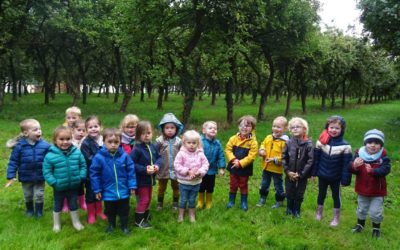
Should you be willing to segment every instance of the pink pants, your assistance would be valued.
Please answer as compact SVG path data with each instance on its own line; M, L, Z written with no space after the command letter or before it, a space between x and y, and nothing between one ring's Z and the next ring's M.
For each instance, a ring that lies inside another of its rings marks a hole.
M143 213L147 210L149 209L150 204L152 197L152 187L150 186L146 186L144 187L139 187L137 190L137 197L138 202L136 208L136 212L139 213Z

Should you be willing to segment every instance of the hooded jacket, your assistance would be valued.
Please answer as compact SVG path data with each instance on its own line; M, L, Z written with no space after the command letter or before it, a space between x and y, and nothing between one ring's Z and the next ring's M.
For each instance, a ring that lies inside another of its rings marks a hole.
M209 166L207 174L209 175L213 175L217 174L219 168L225 168L226 163L223 149L221 144L219 140L214 138L213 140L210 140L205 137L207 136L202 135L201 138L203 146L204 153L209 163Z
M183 184L191 185L195 185L201 183L202 177L206 174L209 167L208 161L202 149L198 149L193 152L188 151L185 147L181 147L181 148L176 157L174 163L174 167L178 181ZM199 174L199 176L191 180L188 174L189 170Z
M282 162L284 170L287 176L289 171L297 173L300 175L300 179L308 178L312 167L314 155L314 151L313 146L311 140L306 140L291 138L285 145L282 155Z
M26 138L22 137L17 141L15 145L10 145L13 149L9 159L9 163L7 169L7 179L11 179L16 178L18 172L18 180L21 182L29 182L44 181L43 170L43 166L42 166L44 158L50 146L50 144L45 141L41 139L36 141L34 145L29 144Z
M81 152L76 146L72 145L69 150L65 153L60 149L56 146L52 145L49 150L44 159L43 166L43 172L46 182L51 186L57 191L65 191L75 189L77 189L86 178L86 163L84 158Z
M268 135L264 140L260 146L260 150L265 150L265 152L266 156L262 158L262 165L264 170L270 172L274 173L281 174L283 173L282 158L282 153L286 142L289 139L287 135L283 135L279 138L275 138L273 135ZM265 158L272 158L275 160L270 162L265 162Z
M100 193L102 194L102 199L108 201L112 201L129 198L130 194L130 190L137 188L136 177L133 161L120 146L114 154L110 153L107 148L101 147L92 160L92 164L90 168L90 177L92 188L95 194Z

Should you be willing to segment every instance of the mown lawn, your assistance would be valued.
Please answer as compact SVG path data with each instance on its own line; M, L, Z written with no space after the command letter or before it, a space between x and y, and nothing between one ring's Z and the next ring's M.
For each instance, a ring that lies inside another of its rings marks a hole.
M156 192L154 192L152 208L153 220L153 229L146 231L139 230L131 226L132 232L130 237L117 232L111 235L104 233L106 222L99 221L94 225L87 225L82 232L73 231L68 214L63 214L61 234L52 233L52 189L46 186L45 215L41 220L25 217L21 185L17 183L8 189L0 188L0 249L189 249L400 249L400 244L398 240L400 179L399 174L400 127L399 122L400 116L399 101L390 101L379 104L359 106L351 103L347 109L333 109L323 112L319 109L319 100L309 100L308 115L301 115L300 103L294 102L292 116L301 116L309 122L311 138L315 141L323 127L327 117L334 114L342 115L347 121L348 126L345 137L354 149L362 145L363 134L369 129L378 128L385 132L385 145L392 160L392 171L388 177L388 189L389 195L385 200L385 216L382 226L382 237L378 240L371 239L371 221L367 220L365 231L354 236L350 231L356 221L356 196L353 185L342 189L342 199L343 205L341 223L337 228L330 228L329 224L332 214L332 202L329 193L325 204L326 209L323 220L319 222L314 220L317 192L317 182L310 181L302 208L302 219L293 219L284 215L284 208L275 210L270 208L274 201L273 191L268 198L267 205L261 208L254 207L257 201L261 175L258 158L256 162L255 175L250 179L249 212L242 212L238 206L228 211L225 207L228 197L229 179L227 175L217 178L213 209L197 211L197 223L191 224L187 220L181 224L176 224L176 215L170 211L172 191L167 189L166 208L158 214L155 210ZM42 105L43 97L39 95L30 95L22 98L14 104L7 95L4 109L0 116L0 161L1 188L5 184L6 168L11 150L4 146L6 141L19 133L18 123L23 119L33 117L41 122L45 140L51 141L52 129L63 122L65 109L70 106L71 98L65 95L60 95L48 106ZM199 129L205 120L215 120L220 124L219 137L224 145L230 136L238 131L236 125L229 127L225 121L225 106L223 96L218 97L217 106L211 106L209 98L205 96L202 101L195 101L189 127ZM137 96L133 98L128 110L143 119L150 120L155 126L165 112L174 112L178 117L182 109L181 97L171 95L163 110L156 110L156 97L140 102ZM85 117L94 113L100 117L105 127L119 126L119 122L125 114L117 112L120 104L112 104L112 98L90 96L87 105L80 105ZM266 108L267 120L257 123L257 138L260 143L270 131L272 118L284 112L284 101L278 103L270 101ZM235 119L245 114L257 115L258 105L250 105L250 97L235 107ZM81 211L81 217L84 222L85 213ZM130 204L135 205L134 198ZM133 210L130 218L133 219Z

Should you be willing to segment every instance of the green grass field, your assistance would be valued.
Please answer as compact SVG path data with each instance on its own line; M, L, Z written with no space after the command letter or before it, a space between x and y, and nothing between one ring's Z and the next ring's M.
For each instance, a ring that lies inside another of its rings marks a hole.
M398 234L400 207L399 199L400 187L399 167L400 133L400 101L389 101L384 103L371 105L360 105L350 104L348 109L335 109L322 112L319 108L319 100L309 100L308 115L301 115L299 102L293 103L292 116L301 116L309 122L310 135L314 142L323 128L326 118L334 114L342 115L348 123L345 138L355 149L362 146L363 135L368 129L377 128L385 132L385 146L392 160L392 171L387 178L389 195L385 200L385 216L382 226L382 236L378 241L371 238L371 223L368 218L364 232L353 236L351 229L356 221L356 195L354 191L354 179L351 187L342 188L342 213L340 226L332 228L328 225L332 217L332 200L328 192L323 219L320 223L314 220L317 194L317 181L309 183L302 208L302 218L293 219L284 215L285 208L274 210L270 208L274 201L273 189L267 200L267 205L261 208L254 206L259 198L258 191L261 179L260 159L256 159L255 174L249 181L249 212L242 212L237 205L228 211L225 207L228 198L229 176L217 177L213 209L197 211L197 222L191 225L185 217L185 222L181 224L176 223L176 215L171 212L171 190L167 188L166 205L163 211L155 212L156 187L154 191L151 210L153 217L153 229L145 231L133 227L133 206L131 210L130 222L132 233L129 237L117 231L110 235L105 234L106 222L100 221L93 225L87 225L84 211L79 212L86 228L80 232L74 231L68 214L62 214L62 231L58 235L52 232L52 189L46 185L45 210L44 218L38 220L24 216L24 204L21 186L18 182L8 189L3 188L6 181L6 170L11 150L5 147L6 141L19 134L19 122L26 118L32 117L40 121L45 139L50 142L53 129L64 121L64 110L71 105L71 98L66 95L60 95L48 106L43 105L43 96L30 94L13 103L7 95L4 109L0 116L0 173L3 177L0 182L0 249L241 249L400 249ZM219 125L218 137L224 145L230 136L238 131L236 125L229 127L225 121L225 105L223 96L218 97L217 106L211 106L209 98L205 96L202 101L195 101L189 127L199 130L205 120L216 120ZM156 97L141 102L135 96L129 106L128 111L137 115L143 120L150 120L155 126L165 112L173 112L179 117L182 110L182 101L181 97L171 95L163 110L156 110ZM87 105L80 105L85 117L92 114L99 115L104 127L117 127L125 114L117 112L120 104L112 104L112 98L90 96ZM266 108L267 120L257 123L257 138L260 143L271 130L272 119L284 113L284 101L278 103L270 101ZM234 108L235 119L245 114L257 115L258 106L251 105L249 96L244 102ZM131 198L131 205L135 206L135 201Z

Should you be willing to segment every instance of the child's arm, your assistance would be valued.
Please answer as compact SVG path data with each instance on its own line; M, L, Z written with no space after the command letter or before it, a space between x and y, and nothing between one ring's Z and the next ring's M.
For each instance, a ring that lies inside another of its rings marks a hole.
M86 160L84 158L83 154L80 154L79 162L80 166L79 173L81 180L82 181L86 181L87 177L87 167Z
M128 187L131 191L137 189L137 183L135 170L135 166L132 160L128 155L126 158L127 171L128 177ZM133 193L134 195L134 192Z
M179 175L186 176L189 174L189 168L184 166L184 157L180 150L176 156L174 162L174 169Z
M147 173L147 165L144 165L139 163L140 155L141 154L139 149L134 148L131 153L131 158L134 163L136 173L143 175L146 175Z
M92 163L89 169L90 173L90 181L93 192L96 194L96 198L98 198L98 194L100 194L100 199L103 188L101 184L102 183L101 178L103 168L101 159L98 158L100 157L95 157L92 159Z
M349 186L351 183L352 174L350 170L351 166L352 154L351 147L349 144L348 146L345 150L342 155L343 163L342 170L341 185L344 186Z
M6 184L5 185L6 188L12 185L15 180L16 180L16 176L19 169L20 164L21 150L19 146L15 146L10 156L9 163L7 169L7 178L8 180Z
M308 143L306 147L307 152L307 161L303 169L303 171L299 173L299 178L308 178L308 175L309 173L312 169L313 162L314 156L314 148L311 142L309 143Z
M196 176L201 177L203 177L207 172L209 168L209 163L204 153L201 152L199 155L200 157L201 167L197 170L196 175Z
M367 168L368 175L369 174L376 176L385 176L389 174L391 170L391 166L390 159L387 157L383 157L382 160L382 162L378 168L374 168L370 167L369 169Z
M224 153L222 146L218 140L217 155L217 163L219 175L222 176L224 175L224 169L226 165L226 163Z
M45 157L43 163L43 175L46 181L50 186L54 186L57 182L57 180L54 176L54 172L52 163L50 162L49 157Z
M236 157L233 153L233 142L232 137L231 137L226 145L225 150L226 151L224 151L227 158L228 162L231 162L236 159Z
M321 145L320 141L317 141L314 151L314 159L312 168L311 172L311 176L316 176L318 171L320 159L321 153L321 149L322 143Z
M256 140L253 140L251 144L250 149L247 156L239 160L240 167L244 168L251 164L256 158L258 151L258 144Z

